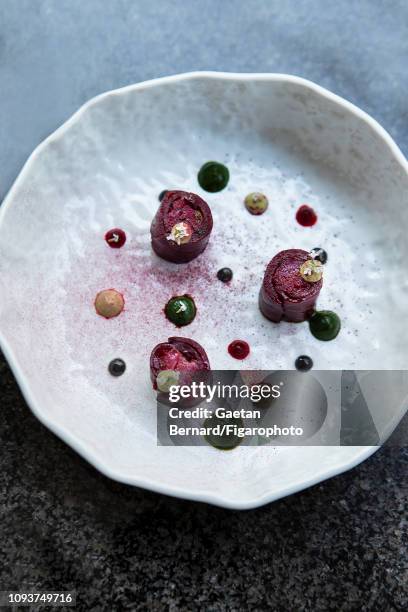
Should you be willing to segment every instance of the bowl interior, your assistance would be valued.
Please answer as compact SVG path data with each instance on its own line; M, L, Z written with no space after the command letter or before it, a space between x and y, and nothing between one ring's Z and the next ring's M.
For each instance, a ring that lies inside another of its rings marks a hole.
M297 354L310 353L317 369L404 369L408 330L403 323L406 312L408 284L405 275L408 175L381 132L347 105L300 80L285 78L230 78L195 76L166 80L109 93L92 101L35 152L6 200L0 223L0 328L10 360L37 415L100 468L119 479L194 497L204 497L232 505L253 503L267 495L276 497L354 462L362 449L338 448L241 448L226 454L210 448L157 448L155 398L150 386L148 364L151 347L175 334L194 338L205 347L213 368L292 368ZM277 251L286 248L310 248L323 246L330 254L318 306L339 312L344 326L335 342L322 343L311 337L306 324L273 324L262 318L257 307L257 296L266 264ZM206 252L190 264L180 266L162 261L151 252L149 226L159 204L157 195L166 187L197 192L211 205L215 228ZM198 315L191 325L178 332L161 311L170 296L191 293L197 301ZM196 177L199 166L212 158L228 165L232 177L226 191L209 195L199 188ZM98 290L114 287L125 295L126 309L120 317L108 321L96 316L92 302ZM250 191L266 192L271 205L263 217L250 217L242 202ZM319 220L313 228L301 228L294 220L296 208L307 201L318 212ZM251 355L242 365L227 354L226 346L236 338L250 342ZM122 227L129 237L125 247L117 251L106 246L103 235L110 227ZM114 380L106 370L113 357L122 357L128 364L126 375ZM223 265L233 268L234 280L230 287L216 281L215 274ZM390 421L397 407L390 407Z

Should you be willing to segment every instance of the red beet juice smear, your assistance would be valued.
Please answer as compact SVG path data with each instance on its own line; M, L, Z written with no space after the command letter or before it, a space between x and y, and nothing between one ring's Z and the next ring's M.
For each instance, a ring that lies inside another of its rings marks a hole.
M228 349L229 354L234 358L239 360L243 360L248 356L250 352L250 348L248 343L242 340L234 340L229 344Z
M310 227L314 225L317 221L317 215L311 207L306 204L300 206L296 213L296 219L299 224L305 227Z

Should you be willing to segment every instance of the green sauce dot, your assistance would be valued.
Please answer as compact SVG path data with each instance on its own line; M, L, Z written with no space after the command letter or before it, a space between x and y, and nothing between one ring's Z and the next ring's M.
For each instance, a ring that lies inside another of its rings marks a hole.
M309 323L310 331L317 339L325 341L333 340L339 333L341 326L341 322L339 317L336 313L326 310L321 311L317 311L310 317Z
M224 418L213 416L207 419L206 419L203 426L207 429L211 430L209 434L205 436L205 440L212 446L220 450L231 450L241 444L244 438L234 434L234 430L218 435L221 432L224 425L235 426L236 428L240 428L244 427L244 421L240 418ZM215 427L219 426L219 432L215 428Z
M178 296L171 298L165 307L165 311L166 317L178 327L184 326L190 324L194 319L196 315L196 308L194 300L189 296L186 295L182 296Z
M218 192L225 188L229 180L229 171L227 167L220 163L213 161L209 161L202 166L198 174L198 182L203 189L209 192Z

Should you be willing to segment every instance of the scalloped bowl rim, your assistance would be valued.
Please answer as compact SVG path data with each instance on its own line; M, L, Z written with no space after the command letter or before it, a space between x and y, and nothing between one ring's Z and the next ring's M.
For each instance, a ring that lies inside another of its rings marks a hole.
M207 491L192 491L185 487L170 486L160 481L126 476L116 472L93 456L89 449L68 431L54 423L43 415L39 404L31 393L29 386L20 368L10 343L5 338L0 328L0 346L9 364L27 404L35 416L49 429L105 476L122 483L139 487L155 492L175 497L197 501L232 509L252 509L300 491L353 468L373 454L380 446L349 447L357 450L350 461L340 460L329 469L323 469L311 478L296 484L280 488L251 499L228 499ZM383 140L402 169L408 174L408 162L400 149L388 132L371 116L352 103L307 79L283 73L237 73L206 71L196 71L157 78L107 91L92 98L85 103L58 128L42 141L30 155L0 206L0 229L7 208L12 205L14 193L29 172L34 161L42 150L55 140L63 136L88 108L108 97L125 94L130 91L145 89L167 83L200 78L221 80L287 82L312 91L333 102L351 114L362 120ZM391 431L396 427L401 417L397 417L391 425Z

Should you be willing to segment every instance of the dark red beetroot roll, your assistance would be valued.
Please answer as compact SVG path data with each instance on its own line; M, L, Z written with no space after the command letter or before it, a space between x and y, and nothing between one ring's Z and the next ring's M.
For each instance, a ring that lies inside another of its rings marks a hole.
M207 354L201 345L193 340L188 338L176 337L170 337L167 342L159 344L153 349L150 358L150 374L154 389L158 390L157 379L160 372L173 372L180 373L178 380L169 381L173 384L190 384L195 376L204 372L210 371L210 365ZM164 387L160 390L164 391Z
M317 298L321 289L323 282L321 278L316 282L305 281L300 272L300 266L312 258L306 251L298 249L288 249L280 252L271 260L266 269L259 297L259 307L264 316L275 322L283 320L291 322L300 322L306 320L313 310Z
M208 243L213 225L211 210L206 202L196 194L182 191L168 191L164 197L152 223L151 228L152 247L156 254L164 259L176 263L185 263L191 261L204 251Z

